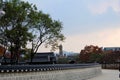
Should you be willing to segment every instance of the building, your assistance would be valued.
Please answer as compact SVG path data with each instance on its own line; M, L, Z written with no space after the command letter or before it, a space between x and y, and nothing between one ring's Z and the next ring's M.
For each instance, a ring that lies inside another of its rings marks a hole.
M104 47L103 50L106 51L120 51L120 47Z
M33 64L52 64L56 63L56 57L53 52L47 52L43 53L36 53L32 61Z
M61 44L59 47L59 56L62 57L63 57L63 46Z

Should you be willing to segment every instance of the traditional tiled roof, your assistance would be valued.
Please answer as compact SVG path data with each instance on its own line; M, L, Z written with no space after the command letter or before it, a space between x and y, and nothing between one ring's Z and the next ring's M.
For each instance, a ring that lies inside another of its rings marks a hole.
M43 53L39 53L35 54L35 55L32 62L47 62L51 61L52 60L50 59L55 60L55 57L53 52L47 52Z

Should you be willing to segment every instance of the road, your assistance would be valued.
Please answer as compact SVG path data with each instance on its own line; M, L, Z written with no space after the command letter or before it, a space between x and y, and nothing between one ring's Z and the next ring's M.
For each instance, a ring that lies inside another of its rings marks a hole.
M119 76L120 72L117 70L113 70L103 69L102 72L102 74L96 77L89 79L87 80L120 80Z

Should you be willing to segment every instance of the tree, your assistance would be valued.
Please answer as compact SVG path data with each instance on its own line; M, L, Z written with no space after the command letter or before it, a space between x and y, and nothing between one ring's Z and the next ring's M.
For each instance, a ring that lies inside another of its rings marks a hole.
M60 64L68 64L69 62L68 58L62 57L63 58L58 58L57 63Z
M60 21L54 20L47 14L45 14L41 11L38 11L36 6L20 0L6 0L4 3L5 8L4 6L3 10L7 13L2 17L0 19L0 44L8 47L11 52L11 63L14 58L15 63L16 62L18 62L19 57L21 48L25 48L28 42L31 42L32 46L31 53L31 62L34 55L38 50L39 46L40 47L44 42L46 46L50 45L52 46L52 50L54 50L59 46L57 46L59 41L63 41L65 39L62 33L61 34L62 26L62 25Z
M104 51L103 62L106 63L116 63L120 56L120 51Z
M91 46L85 46L84 50L81 50L80 54L80 58L81 62L101 62L102 56L103 58L103 53L102 48L101 48L97 46L89 45Z
M56 50L54 49L58 48L58 43L59 41L63 41L65 38L61 32L62 28L63 28L61 23L60 21L52 20L52 18L47 14L45 14L40 11L41 12L36 13L35 11L34 14L36 14L33 20L33 22L36 22L32 24L34 26L31 26L31 29L33 30L31 30L35 36L35 37L32 41L32 45L31 58L31 62L34 55L38 50L39 47L44 43L47 48L49 44L50 46L51 44L52 50ZM32 15L31 17L33 17Z
M2 36L0 38L0 43L3 45L8 46L11 52L11 63L13 58L15 62L18 62L20 52L19 54L19 51L20 49L26 46L27 42L28 41L33 38L32 33L29 32L29 29L30 19L28 15L31 14L31 11L36 9L35 7L31 7L33 6L27 2L25 2L18 0L7 0L9 1L5 1L4 4L5 7L3 9L6 13L0 20L0 33Z
M92 53L90 56L90 62L93 62L102 63L102 59L104 55L100 53Z

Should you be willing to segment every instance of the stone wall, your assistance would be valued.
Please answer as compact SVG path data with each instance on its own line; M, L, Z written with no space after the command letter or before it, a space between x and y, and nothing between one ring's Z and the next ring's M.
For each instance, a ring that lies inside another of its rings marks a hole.
M120 63L116 63L112 64L102 64L102 68L105 69L119 69Z
M0 73L0 80L88 80L86 79L94 77L96 76L100 74L101 74L101 68L100 66L97 66L93 67L88 68L87 66L87 68L73 69L61 70L47 71L30 72L19 72L17 73L18 72L11 73L13 72L7 73Z

